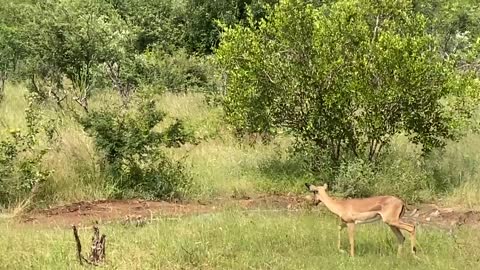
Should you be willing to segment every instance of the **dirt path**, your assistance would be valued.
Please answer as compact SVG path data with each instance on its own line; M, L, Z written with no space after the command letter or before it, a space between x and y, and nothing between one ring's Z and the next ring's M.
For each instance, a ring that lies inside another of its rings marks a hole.
M247 210L263 209L288 210L294 211L313 207L301 197L291 196L260 196L255 198L239 199L218 199L207 202L175 203L160 201L130 200L104 200L88 202L80 202L31 212L20 217L20 222L24 224L33 224L51 226L69 226L73 224L88 226L96 221L103 223L115 221L139 223L158 217L176 217L221 211L229 207L235 207ZM455 208L444 208L431 204L417 205L418 210L414 216L405 218L420 224L428 224L447 229L465 225L476 226L480 225L480 212ZM323 207L318 207L317 209L323 209Z

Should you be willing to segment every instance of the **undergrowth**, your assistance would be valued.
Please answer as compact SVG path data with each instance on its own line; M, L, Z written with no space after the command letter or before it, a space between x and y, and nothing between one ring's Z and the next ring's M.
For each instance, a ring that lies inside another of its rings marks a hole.
M435 151L425 158L421 157L419 149L399 135L387 150L381 163L374 168L360 160L343 164L339 174L332 176L327 163L320 167L320 173L312 173L304 162L304 157L291 154L293 140L287 135L278 136L268 143L243 141L234 137L224 121L221 107L208 104L205 95L200 93L166 93L154 97L156 107L165 112L164 121L153 129L159 132L165 131L172 124L181 123L181 128L171 131L180 133L191 138L174 144L174 148L162 147L163 151L175 162L183 162L192 180L191 188L184 195L184 199L207 199L217 197L231 197L242 198L254 196L259 193L280 194L300 194L304 192L303 182L329 183L335 195L346 197L359 197L380 194L398 195L410 202L440 200L475 208L480 206L480 154L480 137L472 131L458 142L450 142L443 151ZM56 138L42 159L45 169L51 173L36 196L36 206L84 200L114 197L118 195L118 185L102 167L103 154L95 147L95 141L70 115L56 112L47 102L43 108L43 113L54 120L50 122ZM27 92L23 86L8 84L6 91L6 97L0 105L0 139L8 138L10 130L27 128L25 110L28 104L25 97ZM120 104L115 93L106 91L93 97L91 103L92 110L100 109L105 104ZM46 142L39 141L40 145L46 146Z

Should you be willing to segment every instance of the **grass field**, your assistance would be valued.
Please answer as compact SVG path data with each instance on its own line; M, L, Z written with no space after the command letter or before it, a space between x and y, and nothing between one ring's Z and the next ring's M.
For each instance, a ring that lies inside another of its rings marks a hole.
M101 269L357 269L477 269L480 264L480 232L475 229L463 229L457 232L455 238L438 229L423 227L418 228L418 259L414 259L408 251L408 238L405 244L404 253L399 259L396 255L396 240L388 227L382 224L374 224L358 226L356 232L356 257L352 258L336 250L337 225L331 215L320 212L303 211L299 212L243 212L233 209L226 212L187 217L179 219L161 219L141 227L128 226L119 224L100 226L101 230L107 235L107 262ZM66 228L36 228L3 222L0 226L0 269L82 269L76 260L75 247L71 230ZM79 230L85 246L91 235L90 228ZM346 249L349 242L345 231L343 244Z

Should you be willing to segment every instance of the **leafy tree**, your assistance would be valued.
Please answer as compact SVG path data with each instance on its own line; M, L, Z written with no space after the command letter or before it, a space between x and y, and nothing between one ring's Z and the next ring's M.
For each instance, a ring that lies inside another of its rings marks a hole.
M111 5L103 1L88 0L84 1L77 0L71 1L41 1L34 6L32 19L27 27L31 30L28 42L30 53L29 61L26 65L26 73L30 79L33 90L44 97L53 96L59 105L69 96L88 111L88 100L95 85L103 76L103 65L107 63L119 62L126 56L125 52L128 48L132 38L132 31L116 12ZM65 84L64 78L68 79L72 84Z
M247 0L221 0L217 1L201 0L186 0L186 7L185 9L187 13L185 23L185 47L191 51L206 54L211 53L217 46L220 32L220 28L217 25L217 20L227 25L233 25L247 18L247 7L250 6L255 19L259 19L263 17L265 13L264 4L276 4L279 0L261 0L257 1Z
M318 6L303 0L286 0L281 2L258 25L251 16L248 25L226 28L216 57L227 73L228 77L225 105L227 119L235 126L238 132L273 132L281 128L293 133L300 141L312 143L319 149L328 149L333 161L352 156L374 160L395 134L406 133L413 142L421 144L426 152L433 148L444 146L445 140L453 137L454 117L468 117L475 102L467 99L467 94L474 94L469 75L458 72L455 68L455 61L442 57L441 49L435 36L429 32L427 18L416 11L411 0L373 2L365 0L344 0ZM453 96L458 104L464 104L464 108L454 114L446 114L443 101Z
M148 48L155 47L159 47L168 52L172 51L176 48L182 46L183 32L183 28L185 16L183 1L171 0L158 1L156 0L113 0L110 1L122 18L126 21L136 26L139 30L135 38L135 47L138 53L144 53Z
M438 37L440 49L446 58L468 48L480 34L480 8L477 1L473 0L434 0L427 0L425 1L414 1L414 8L426 16L429 20L430 32Z
M14 4L10 2L5 2L0 7L0 102L4 95L5 83L10 72L14 72L18 63L25 55L26 48L23 41L25 40L24 29L22 28L22 24L25 20L26 13L22 10L23 4Z

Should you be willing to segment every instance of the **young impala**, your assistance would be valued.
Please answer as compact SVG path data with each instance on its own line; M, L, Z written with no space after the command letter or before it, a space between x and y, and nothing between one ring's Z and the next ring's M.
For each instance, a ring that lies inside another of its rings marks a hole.
M341 250L341 232L343 228L347 227L348 231L350 246L350 255L354 257L354 232L355 224L369 223L381 220L389 226L398 239L398 249L397 254L400 254L405 239L400 230L406 231L410 234L411 244L411 253L416 254L415 240L415 226L411 224L403 222L400 219L405 212L406 206L402 200L393 196L380 196L358 199L340 199L330 197L327 193L327 183L322 186L317 186L306 183L306 187L314 194L313 200L317 203L323 202L328 209L340 218L340 224L338 228L338 249Z

